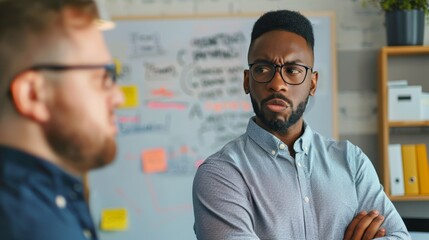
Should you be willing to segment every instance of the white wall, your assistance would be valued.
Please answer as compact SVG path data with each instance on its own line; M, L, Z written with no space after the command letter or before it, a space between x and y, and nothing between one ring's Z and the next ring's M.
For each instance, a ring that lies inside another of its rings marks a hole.
M260 13L270 10L284 8L306 12L311 11L332 11L336 13L337 19L337 41L339 50L350 50L375 49L383 46L385 42L384 17L383 13L379 10L372 6L364 7L360 0L105 0L110 13L114 16L162 16L220 14L233 14ZM428 43L429 39L427 36L425 43Z

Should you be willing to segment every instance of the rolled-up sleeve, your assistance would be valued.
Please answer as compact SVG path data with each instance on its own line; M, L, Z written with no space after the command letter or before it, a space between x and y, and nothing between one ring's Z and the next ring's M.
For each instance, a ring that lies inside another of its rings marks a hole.
M253 231L253 227L254 223L252 218L251 203L247 187L243 179L238 170L228 163L220 161L206 161L199 168L194 179L193 186L193 203L195 220L194 229L197 238L202 240L211 239L259 239Z

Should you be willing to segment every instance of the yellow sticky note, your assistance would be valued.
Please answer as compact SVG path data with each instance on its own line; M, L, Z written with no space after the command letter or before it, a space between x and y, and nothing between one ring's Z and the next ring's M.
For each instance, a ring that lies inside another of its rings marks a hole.
M119 75L123 74L122 73L122 64L120 60L116 58L114 58L114 61L113 59L116 69L116 73Z
M137 107L138 105L138 87L134 85L131 85L127 86L121 86L120 88L124 96L124 102L120 107L124 108L128 108Z
M122 208L117 208L119 209L105 209L102 211L101 224L101 229L107 231L119 231L128 229L127 210Z

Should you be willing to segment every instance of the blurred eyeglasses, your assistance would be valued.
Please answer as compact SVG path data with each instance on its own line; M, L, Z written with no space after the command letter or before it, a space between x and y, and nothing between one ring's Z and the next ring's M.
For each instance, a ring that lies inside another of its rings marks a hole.
M107 87L110 87L116 83L118 73L117 72L117 66L113 63L109 64L105 64L85 65L61 65L57 64L41 65L36 65L29 68L27 69L30 70L45 70L57 72L58 71L80 70L102 69L106 70L105 71L106 77L106 82L103 84Z

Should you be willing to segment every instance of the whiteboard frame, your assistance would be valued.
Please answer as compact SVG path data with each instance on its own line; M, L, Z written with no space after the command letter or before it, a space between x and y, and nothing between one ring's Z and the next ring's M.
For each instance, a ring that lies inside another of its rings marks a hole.
M332 81L332 86L331 93L333 94L332 99L332 137L337 140L339 140L338 123L338 105L337 101L338 89L337 84L338 70L337 65L336 26L336 19L335 12L331 11L320 11L322 12L314 11L303 11L300 13L307 17L329 17L330 21L331 43L331 53L332 59L331 63ZM255 17L261 16L265 12L254 12L256 13L234 14L206 14L184 15L173 15L163 16L159 15L155 16L141 16L137 15L129 16L116 16L112 17L112 21L131 20L150 20L173 19L185 19L220 18L225 17L232 18Z
M180 19L187 18L185 19L211 18L234 17L240 18L245 17L252 17L259 16L263 13L250 13L246 14L215 14L193 15L182 15L160 16L116 16L111 19L115 21L128 20L145 20L168 19ZM332 127L333 125L333 131L332 135L335 139L339 140L338 125L338 108L337 97L338 93L337 82L338 71L337 64L337 47L334 41L331 41L332 67L332 90L331 88L333 94L332 98L333 120ZM327 11L328 12L302 12L303 15L307 17L318 16L326 16L330 18L331 40L336 39L336 20L335 13ZM89 202L89 187L88 178L86 174L83 177L84 186L86 197L87 202Z
M332 101L331 105L332 109L332 137L338 140L339 137L338 132L338 119L337 96L338 95L337 88L337 60L336 31L335 12L304 12L303 10L302 14L307 17L328 17L330 21L330 34L331 44L330 48L331 54L331 62L330 69L332 76L331 92L332 94ZM215 14L193 15L157 16L116 16L112 18L114 21L129 20L148 20L191 19L196 19L219 18L225 17L232 18L255 17L259 17L262 13L248 13L246 14ZM83 179L84 187L88 204L90 206L89 196L90 196L89 182L89 178L88 174L84 174Z

